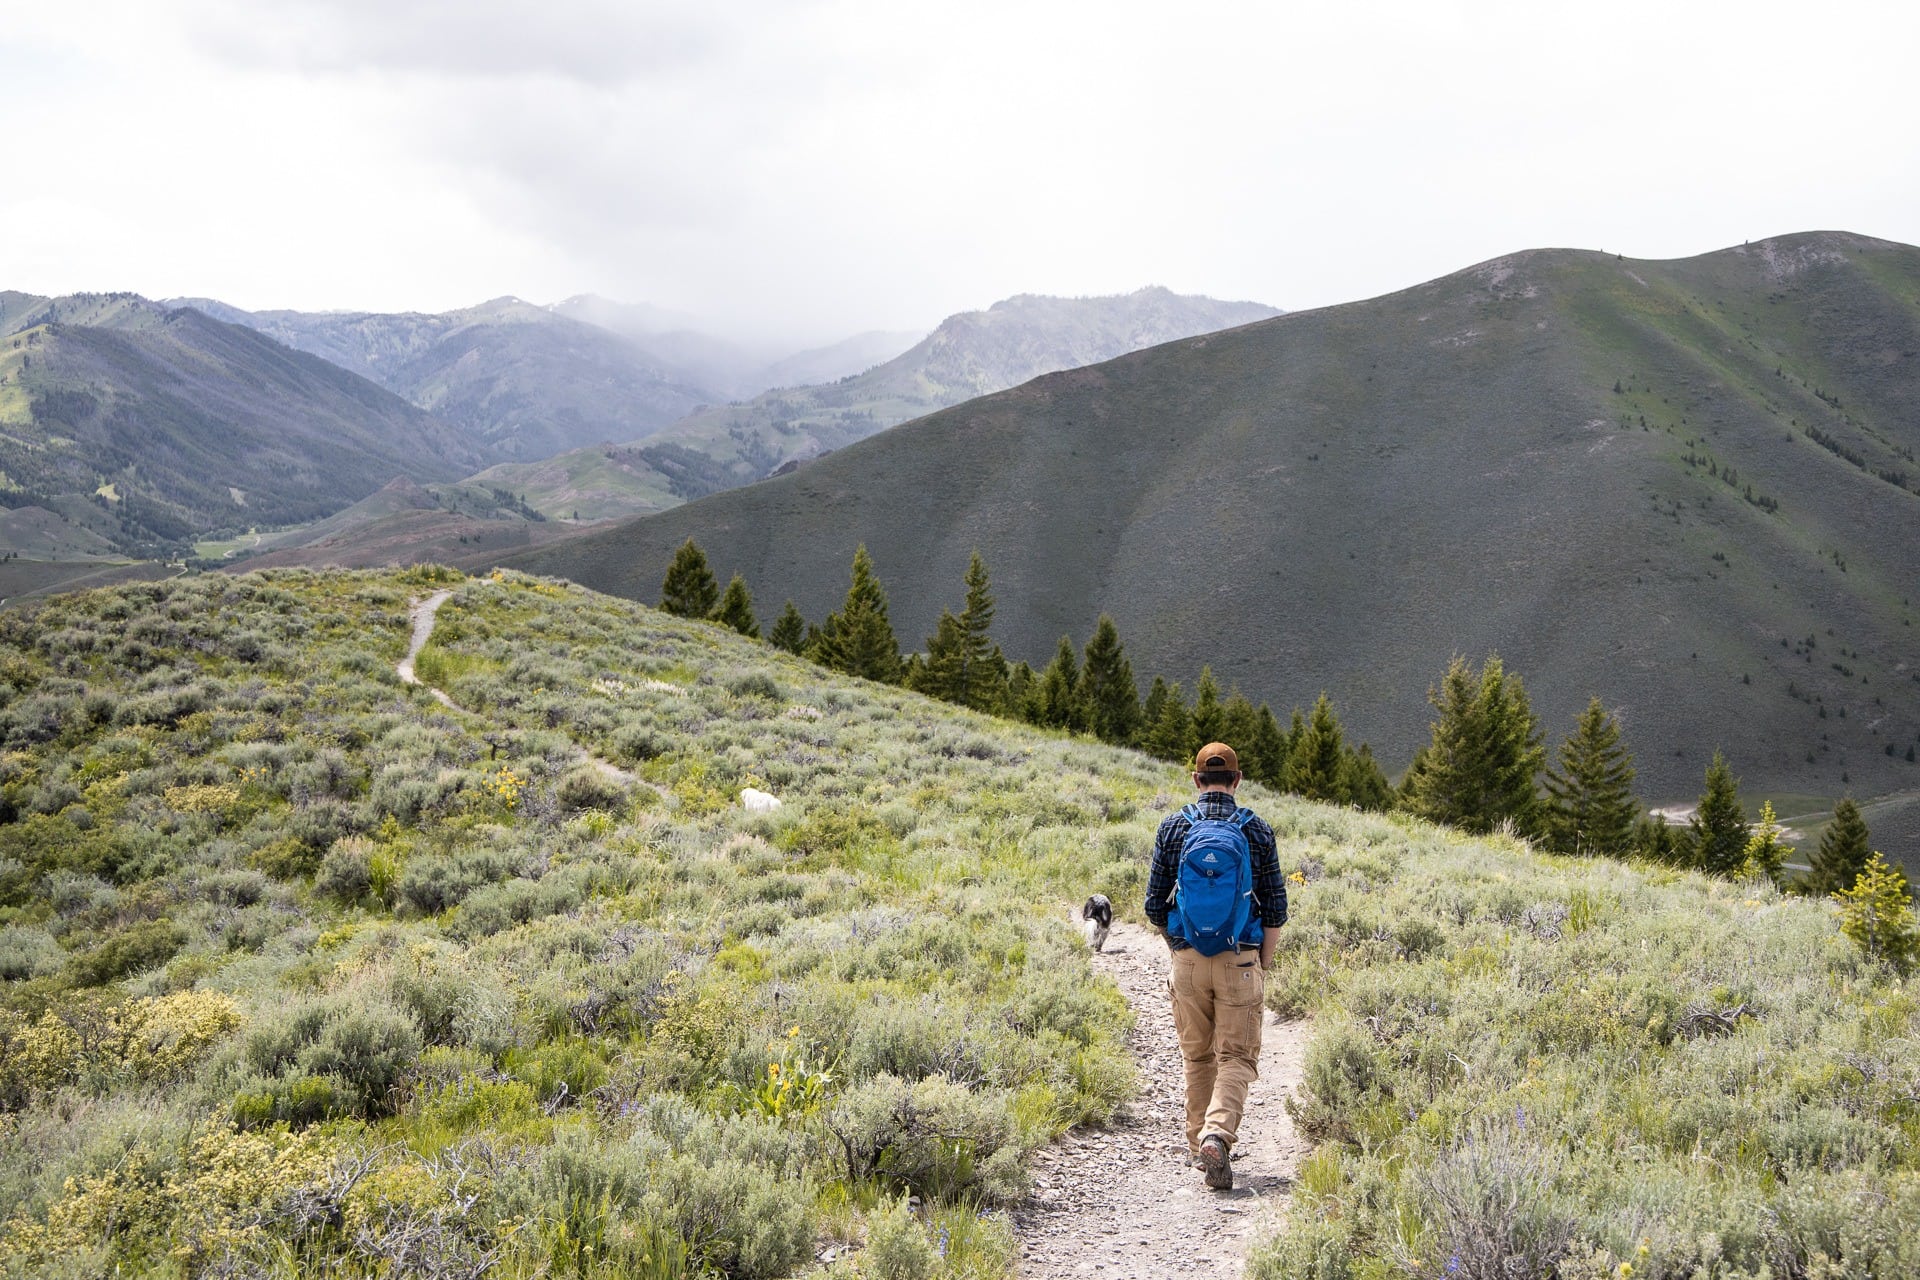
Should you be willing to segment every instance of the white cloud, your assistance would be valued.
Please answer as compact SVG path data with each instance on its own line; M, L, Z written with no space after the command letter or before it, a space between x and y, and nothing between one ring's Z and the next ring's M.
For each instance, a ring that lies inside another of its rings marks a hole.
M869 0L711 4L568 0L296 0L269 7L228 0L82 0L9 18L30 126L10 133L11 169L33 179L0 190L0 222L15 287L221 293L244 305L446 307L505 292L546 299L588 289L668 305L744 329L826 339L862 327L907 327L1017 291L1112 292L1151 282L1298 308L1386 291L1516 248L1563 243L1650 256L1689 254L1767 234L1827 225L1920 241L1920 163L1907 137L1904 60L1920 33L1915 12L1888 4L1838 0L1821 8L1623 3L1593 12L1518 3L1295 6L1200 0L1185 6L988 1L941 9Z

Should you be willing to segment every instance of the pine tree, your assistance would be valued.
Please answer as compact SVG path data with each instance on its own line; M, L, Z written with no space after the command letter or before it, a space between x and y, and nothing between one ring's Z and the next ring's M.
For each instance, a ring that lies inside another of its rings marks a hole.
M1338 804L1347 801L1344 772L1345 759L1341 729L1333 713L1329 698L1323 692L1318 698L1301 737L1295 744L1289 757L1284 784L1288 790L1307 799Z
M1532 834L1537 822L1538 800L1534 782L1545 758L1538 727L1519 677L1507 675L1498 656L1491 654L1477 676L1463 658L1455 657L1438 690L1430 690L1429 699L1439 714L1431 729L1431 741L1416 754L1401 788L1400 804L1416 815L1482 834L1508 823L1523 834Z
M992 711L1003 703L1007 672L1005 660L989 633L995 607L985 563L976 549L965 576L967 590L965 606L958 618L943 610L934 635L928 639L922 691L951 702L983 711Z
M1219 740L1235 747L1243 774L1248 777L1254 776L1248 757L1248 746L1253 742L1258 729L1258 713L1247 698L1236 688L1231 691L1222 708L1222 736Z
M1032 723L1039 723L1036 698L1037 682L1036 673L1025 661L1011 664L1004 694L1005 715Z
M1169 692L1169 687L1163 676L1155 675L1142 707L1142 720L1141 735L1143 741L1158 723L1164 711Z
M1740 874L1743 878L1765 877L1777 886L1782 883L1787 847L1780 839L1780 827L1770 800L1764 800L1759 822L1755 825L1743 852L1743 861Z
M1191 767L1197 747L1192 745L1192 720L1178 684L1164 685L1159 714L1147 729L1146 748L1153 755Z
M769 634L769 643L775 647L794 654L800 654L804 648L807 624L790 598Z
M1635 774L1629 754L1621 743L1618 723L1606 711L1598 697L1592 697L1574 732L1560 746L1558 768L1549 768L1545 775L1546 803L1543 826L1550 846L1563 853L1624 857L1632 850L1638 809L1631 793Z
M1857 877L1873 854L1869 830L1854 799L1847 795L1836 804L1832 818L1810 863L1812 869L1806 885L1811 892L1826 895L1842 892L1852 888Z
M1705 790L1689 826L1686 841L1686 864L1695 869L1715 876L1730 877L1738 874L1744 862L1750 830L1741 806L1737 781L1722 754L1717 751L1705 775Z
M1104 742L1130 746L1140 734L1141 709L1135 677L1112 618L1103 612L1084 651L1081 681L1090 731Z
M1269 705L1263 703L1259 709L1247 749L1239 752L1243 770L1254 781L1277 788L1283 785L1288 748L1287 739Z
M934 634L927 639L924 664L917 658L911 659L906 678L907 686L919 692L950 702L961 703L964 686L964 638L959 620L950 611L943 609L937 622Z
M853 560L851 584L841 611L829 616L822 628L817 660L830 669L886 683L898 683L902 670L898 644L888 617L886 596L864 544L858 546Z
M677 551L663 581L660 607L663 611L683 617L705 619L711 614L719 598L719 588L705 556L690 536Z
M1634 829L1633 848L1636 854L1651 861L1672 864L1684 861L1675 828L1658 815L1646 814L1637 821Z
M1219 687L1208 666L1203 666L1196 689L1195 703L1191 713L1191 742L1184 753L1192 757L1202 745L1225 740L1221 736L1225 731L1225 717L1220 698Z
M1394 797L1390 782L1372 754L1368 744L1362 743L1357 750L1349 753L1344 765L1345 783L1348 803L1366 811L1383 812L1392 807Z
M1888 865L1876 851L1864 863L1852 887L1831 895L1841 906L1841 930L1870 958L1882 960L1904 975L1920 957L1920 931L1916 931L1910 889L1903 871Z
M1052 728L1082 731L1086 728L1086 710L1081 694L1078 664L1070 636L1063 635L1052 660L1039 677L1037 696L1041 724Z
M720 603L712 610L711 618L748 637L759 639L760 629L752 610L751 598L742 575L735 573L731 578Z

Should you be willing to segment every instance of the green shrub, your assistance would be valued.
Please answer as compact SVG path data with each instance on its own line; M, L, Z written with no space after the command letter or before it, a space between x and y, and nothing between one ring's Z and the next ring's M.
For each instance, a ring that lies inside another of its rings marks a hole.
M297 1060L302 1071L314 1076L329 1076L339 1081L354 1097L356 1114L375 1116L393 1111L392 1091L421 1049L420 1038L411 1021L399 1012L380 1005L357 1005L342 1010L326 1021L313 1040L299 1052Z
M371 861L373 852L373 845L363 838L349 837L335 841L321 860L315 878L314 887L316 891L343 904L356 903L367 897L372 889Z
M96 986L164 964L187 942L186 932L169 920L163 918L130 925L96 947L72 957L66 968L65 978L75 986Z
M940 1272L941 1258L923 1225L913 1214L904 1196L897 1200L890 1200L868 1218L868 1233L865 1268L880 1280L931 1280Z

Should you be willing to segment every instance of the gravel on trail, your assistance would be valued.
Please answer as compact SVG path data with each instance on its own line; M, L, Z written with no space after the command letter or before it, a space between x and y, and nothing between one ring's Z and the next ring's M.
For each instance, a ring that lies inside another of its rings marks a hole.
M1183 1072L1168 995L1169 952L1156 934L1140 925L1118 923L1092 967L1117 982L1137 1018L1132 1040L1142 1090L1107 1129L1077 1129L1034 1157L1034 1194L1012 1215L1020 1247L1019 1275L1027 1280L1165 1280L1169 1277L1239 1277L1249 1245L1275 1228L1308 1145L1295 1131L1283 1100L1300 1083L1308 1023L1266 1016L1258 1078L1251 1087L1233 1160L1235 1185L1231 1192L1210 1191L1186 1161Z

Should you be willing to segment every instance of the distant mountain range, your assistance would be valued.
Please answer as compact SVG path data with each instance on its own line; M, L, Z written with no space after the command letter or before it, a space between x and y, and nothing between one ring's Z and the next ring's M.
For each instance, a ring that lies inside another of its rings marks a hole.
M924 332L870 331L821 347L794 352L761 345L750 346L701 331L697 319L644 304L623 304L593 295L579 295L552 306L554 312L619 334L666 366L682 370L691 381L719 393L714 399L728 401L750 397L770 388L828 382L862 372L901 353L925 336Z
M55 559L176 554L207 530L297 523L328 515L400 475L421 481L453 479L484 463L490 455L461 430L334 364L190 309L171 309L130 294L48 298L0 292L0 502L12 509L6 550Z
M26 513L0 522L0 552L62 563L181 554L192 541L264 529L226 544L229 553L383 563L465 546L535 545L564 530L508 526L596 520L674 505L686 496L758 477L731 455L759 450L746 433L699 419L658 451L647 440L716 394L695 378L756 390L786 379L838 379L780 394L791 400L861 406L862 433L906 415L903 377L931 404L1079 358L1246 315L1248 310L1150 291L1124 299L1021 299L950 321L906 357L885 364L916 336L871 332L817 351L754 352L679 326L684 318L585 296L546 308L508 298L441 314L247 312L207 298L154 303L137 295L0 296L0 504ZM370 496L396 477L427 486L466 474L463 487L413 490L405 503ZM815 430L796 450L806 454L855 433ZM324 517L326 523L283 535L275 530ZM885 377L851 376L879 363Z
M528 503L558 517L580 510L597 518L650 511L763 478L782 467L806 461L912 418L1052 372L1093 363L1150 346L1280 315L1272 306L1175 294L1161 287L1124 295L1081 299L1023 295L946 319L933 333L889 361L834 382L768 391L741 403L702 409L643 441L621 446L596 446L529 465L507 464L475 479L526 493ZM813 357L788 363L797 374Z
M678 543L697 538L720 576L743 572L765 618L789 595L815 621L840 603L854 546L867 545L887 586L902 643L917 646L944 607L958 609L969 551L985 554L999 601L995 632L1011 656L1042 663L1062 632L1084 642L1102 610L1114 614L1137 670L1192 682L1200 667L1283 709L1331 692L1349 726L1397 769L1425 736L1425 694L1453 656L1498 653L1525 678L1554 743L1593 693L1621 712L1649 799L1696 796L1711 752L1724 747L1752 789L1805 798L1920 792L1920 639L1920 249L1849 234L1794 235L1668 263L1561 249L1514 254L1384 298L1279 317L1044 377L842 448L795 473L511 558L508 564L651 602ZM764 466L762 447L806 439L826 448L864 430L824 395L707 412L657 438L657 447L704 423L741 432L733 458Z
M290 347L315 354L375 382L463 430L495 460L536 460L595 441L641 439L721 395L692 381L687 373L607 330L513 298L502 298L445 313L246 312L208 299L174 299L170 305L190 306L222 320L251 327Z

